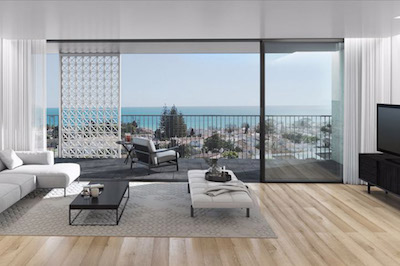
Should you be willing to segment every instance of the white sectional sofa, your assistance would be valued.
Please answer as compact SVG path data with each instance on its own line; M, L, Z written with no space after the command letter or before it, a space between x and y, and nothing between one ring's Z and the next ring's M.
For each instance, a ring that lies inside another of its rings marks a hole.
M54 164L54 157L53 152L48 151L38 152L20 152L16 151L17 156L23 161L23 165L11 170L6 168L4 164L0 162L0 213L37 188L64 188L64 195L66 195L66 188L75 180L80 177L80 168L79 164L71 163L64 163Z

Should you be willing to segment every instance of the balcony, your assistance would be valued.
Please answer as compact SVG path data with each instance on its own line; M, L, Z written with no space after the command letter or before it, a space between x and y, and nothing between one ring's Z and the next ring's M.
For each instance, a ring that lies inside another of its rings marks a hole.
M127 165L123 164L123 159L103 159L99 164L99 158L80 159L76 158L58 158L59 161L77 161L82 165L83 173L83 179L88 178L118 177L136 180L146 179L157 180L169 179L182 180L186 179L186 172L190 169L207 168L204 158L211 149L223 149L220 163L233 170L237 173L239 178L249 181L259 181L260 135L260 117L256 115L145 115L121 115L121 136L130 133L133 137L137 136L151 138L159 147L178 146L181 156L179 173L167 168L158 169L148 176L145 168L132 170ZM335 160L332 144L333 135L332 130L332 117L328 115L269 115L265 117L266 123L265 151L266 161L266 180L284 179L291 176L312 181L322 178L327 181L337 181L340 175L341 167ZM48 149L54 151L57 158L59 145L58 132L59 115L49 115L47 119L48 139ZM125 153L121 149L123 158Z

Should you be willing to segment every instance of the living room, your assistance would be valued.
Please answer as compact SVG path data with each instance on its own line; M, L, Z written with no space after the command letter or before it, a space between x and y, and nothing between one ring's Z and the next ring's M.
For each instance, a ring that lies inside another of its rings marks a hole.
M400 1L102 1L35 1L0 1L0 225L0 264L5 265L209 265L399 265L400 209L398 177L400 153L399 133L400 99L398 72L400 65Z

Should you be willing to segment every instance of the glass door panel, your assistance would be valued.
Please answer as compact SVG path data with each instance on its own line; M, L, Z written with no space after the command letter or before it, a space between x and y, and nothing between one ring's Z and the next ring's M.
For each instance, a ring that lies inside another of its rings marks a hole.
M265 180L276 182L342 182L343 110L343 42L273 42L265 42L265 100L266 104L265 131Z

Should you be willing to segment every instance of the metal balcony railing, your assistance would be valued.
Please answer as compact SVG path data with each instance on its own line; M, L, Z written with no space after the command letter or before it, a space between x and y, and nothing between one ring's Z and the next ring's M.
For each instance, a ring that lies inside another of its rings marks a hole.
M260 130L260 116L256 115L121 115L121 137L128 133L133 137L137 136L150 138L161 147L172 146L179 146L181 157L188 158L203 157L208 151L223 148L222 156L227 158L250 159L258 159L260 152L259 134ZM326 160L331 159L332 127L332 117L328 115L269 115L265 117L266 124L265 133L266 131L265 153L267 159L290 159L288 158ZM48 149L54 150L57 156L58 142L58 126L59 122L58 115L47 115L47 121Z

